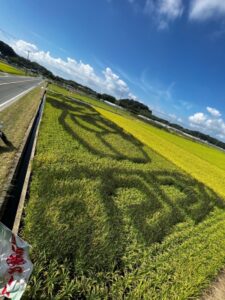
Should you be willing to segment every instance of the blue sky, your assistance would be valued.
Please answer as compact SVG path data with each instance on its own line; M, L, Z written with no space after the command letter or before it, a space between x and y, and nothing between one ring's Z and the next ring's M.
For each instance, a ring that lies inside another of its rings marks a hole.
M98 91L112 94L118 97L134 97L152 107L154 113L194 129L203 131L225 141L225 0L77 0L51 1L9 0L1 1L0 15L0 38L11 44L19 54L27 56L27 49L31 51L30 58L37 61L63 77L70 78L87 85Z

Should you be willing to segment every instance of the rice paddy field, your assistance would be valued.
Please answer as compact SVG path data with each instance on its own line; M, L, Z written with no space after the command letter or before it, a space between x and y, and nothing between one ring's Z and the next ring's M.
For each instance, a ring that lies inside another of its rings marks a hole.
M52 84L50 84L49 87L49 91L50 91L66 96L70 98L74 98L78 100L88 104L95 107L96 108L102 108L107 111L113 112L117 114L119 114L123 116L131 116L131 114L129 112L117 107L108 105L108 104L103 101L98 100L90 96L81 94L77 92L71 92L59 86Z
M18 75L25 75L25 72L12 66L7 64L4 62L0 61L0 72L9 73L9 74Z
M110 120L114 122L133 135L141 141L171 161L194 177L210 187L224 198L225 196L225 152L212 147L201 144L157 128L132 117L124 116L120 116L116 114L97 107L97 111Z
M208 286L225 264L225 229L224 154L212 148L205 147L204 158L201 152L204 146L197 144L196 150L186 140L176 136L169 138L166 133L126 115L122 116L105 109L70 100L65 91L61 95L49 91L40 130L36 156L34 162L29 201L26 208L22 236L33 246L32 257L35 266L33 274L24 299L190 299L197 299ZM213 164L213 155L215 155L217 163ZM199 171L200 163L204 164Z

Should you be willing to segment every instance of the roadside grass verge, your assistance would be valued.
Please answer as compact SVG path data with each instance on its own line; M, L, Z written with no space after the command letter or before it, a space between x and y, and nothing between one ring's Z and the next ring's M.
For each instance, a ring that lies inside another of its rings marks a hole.
M37 87L19 100L15 102L4 110L0 112L0 121L3 122L4 126L3 130L9 139L13 144L15 148L11 149L5 146L3 142L0 139L0 159L1 163L0 172L0 196L3 191L4 185L7 180L8 175L12 167L13 167L15 158L25 136L25 134L34 115L40 102L41 94L44 91L39 87Z
M225 263L225 217L224 202L210 189L188 175L176 166L143 144L114 123L106 119L93 108L81 103L70 101L67 97L48 92L33 168L33 173L30 191L30 198L25 211L24 226L22 236L33 246L32 257L35 265L33 274L24 299L193 299L201 294Z
M1 61L0 62L0 72L8 73L16 75L25 75L25 72L22 70L16 68L5 63Z

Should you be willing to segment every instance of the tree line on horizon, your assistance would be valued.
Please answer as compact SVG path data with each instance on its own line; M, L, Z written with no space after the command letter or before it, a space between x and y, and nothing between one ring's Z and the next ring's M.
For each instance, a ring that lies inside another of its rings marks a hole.
M104 93L99 93L88 87L78 83L73 80L68 80L61 77L55 75L50 71L46 68L36 62L31 61L19 55L14 51L12 47L0 40L0 58L2 58L11 64L29 71L34 74L42 76L58 84L68 88L77 90L78 92L85 93L99 100L107 101L117 105L123 108L136 115L143 116L149 119L149 121L156 121L162 123L175 129L214 145L225 150L225 143L211 136L198 131L191 130L183 127L177 124L169 122L169 121L159 117L152 114L152 110L146 105L140 102L133 99L118 99L111 95Z

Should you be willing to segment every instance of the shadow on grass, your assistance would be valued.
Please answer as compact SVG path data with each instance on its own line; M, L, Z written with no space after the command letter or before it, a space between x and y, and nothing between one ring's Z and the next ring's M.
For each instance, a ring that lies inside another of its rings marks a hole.
M120 244L123 234L123 219L122 214L129 214L130 221L142 236L145 243L149 245L155 242L161 242L164 238L171 230L173 226L181 222L191 219L196 224L202 222L216 207L224 209L224 203L213 191L196 180L182 173L176 172L169 172L165 170L159 171L152 171L132 170L117 168L108 168L101 171L93 168L86 168L83 166L76 166L76 168L70 168L69 175L71 182L78 180L85 179L95 180L99 179L101 183L99 191L101 196L100 200L104 205L107 215L107 219L110 224L111 232L112 236L111 240L115 244ZM68 172L61 169L57 172L53 172L52 176L53 180L60 180L62 178L68 178ZM137 198L141 194L143 199L135 198L134 192L139 191ZM122 189L126 189L127 195L119 194ZM65 192L61 189L61 196ZM60 190L56 193L60 195ZM172 194L168 188L172 190ZM120 203L123 203L122 208Z
M112 166L102 163L101 168L90 163L85 166L79 163L75 166L58 164L41 171L39 178L41 187L40 198L46 193L46 204L55 203L60 225L57 229L57 235L63 238L66 245L58 255L57 248L54 256L62 255L74 261L77 270L102 270L106 271L115 270L123 271L122 259L129 243L130 230L136 233L138 241L148 246L157 242L161 242L173 229L176 224L189 220L197 224L203 221L216 207L224 209L224 203L213 191L201 183L182 172L163 170L157 171L151 170L138 163L151 163L149 156L145 151L142 144L126 133L119 127L101 117L93 108L79 103L74 106L63 97L63 102L48 96L48 102L54 107L62 111L58 121L66 131L84 147L84 151L90 152L95 156L112 158L118 160L128 160L133 163L132 171L126 163ZM124 141L126 147L135 147L137 157L123 154L114 143L110 143L105 137L112 132ZM76 133L76 128L85 132L93 134L93 139L98 139L99 143L104 145L108 151L104 152L90 144L89 139ZM103 206L105 217L99 214L99 219L94 219L86 207L94 201L99 208ZM52 232L53 236L56 235L54 225L49 217L48 209L44 209L41 214L46 225L47 232ZM89 184L98 182L100 184L85 194L85 188L82 184L82 180L86 180ZM105 235L97 238L95 231L101 232L101 228L106 228ZM48 249L54 249L55 238L47 242L53 246ZM66 188L60 187L60 182L66 182ZM78 199L79 189L83 198ZM60 196L64 201L55 202ZM66 234L65 227L69 230L70 234ZM49 196L48 190L53 191ZM76 126L71 127L70 123Z
M71 105L71 101L67 100L67 98L63 96L63 102L62 102L48 96L48 102L56 108L61 110L62 112L59 118L59 122L68 133L81 144L90 152L95 155L102 157L109 157L113 158L117 160L129 160L136 163L147 163L151 161L150 157L148 155L144 149L144 145L129 134L124 132L123 129L102 117L99 113L89 106L81 103L80 102L76 103L76 108ZM96 147L92 146L92 145L88 135L85 139L85 135L79 135L78 131L74 130L65 119L69 117L77 127L87 133L92 134L92 138L104 145L105 153ZM120 143L121 141L120 147L124 147L126 154L118 150L118 146L115 141L109 142L106 138L111 136L109 135L113 135L121 138ZM129 148L137 153L134 157L128 155Z
M16 149L13 145L11 147L7 146L0 146L0 155L3 153L12 152Z

